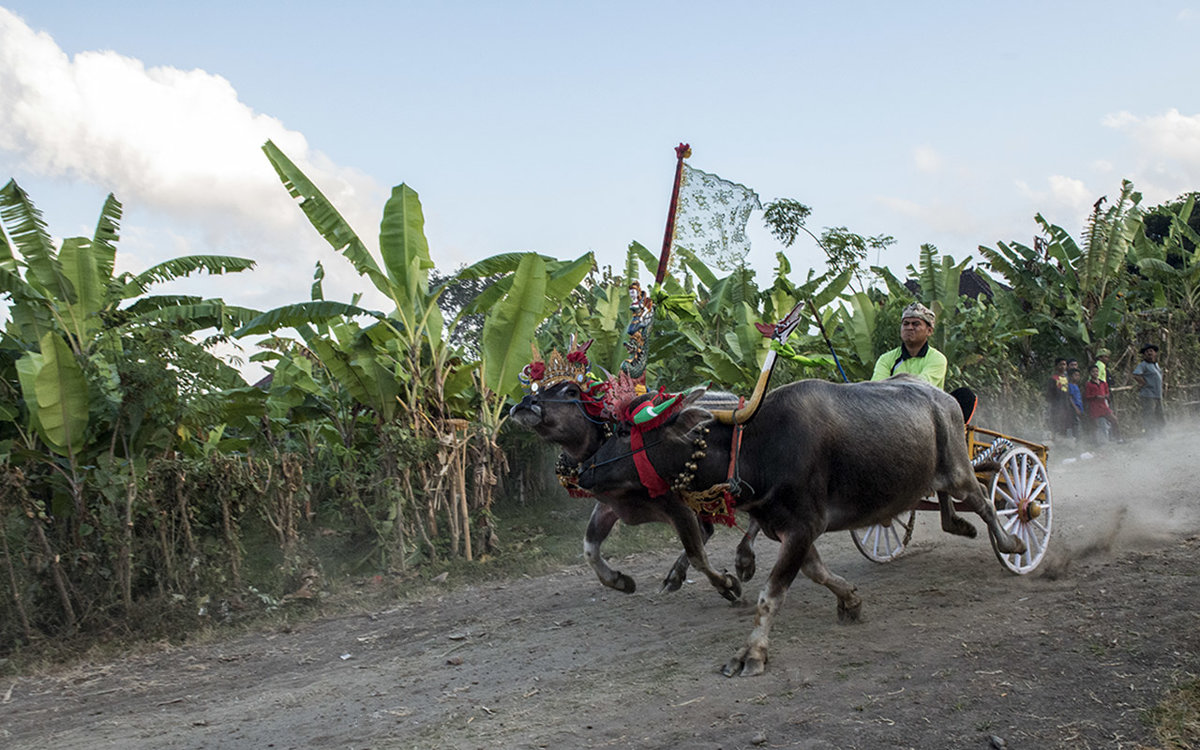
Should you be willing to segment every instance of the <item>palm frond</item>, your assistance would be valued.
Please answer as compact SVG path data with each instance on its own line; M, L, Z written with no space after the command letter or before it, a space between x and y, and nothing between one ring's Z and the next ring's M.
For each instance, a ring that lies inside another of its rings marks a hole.
M213 275L238 272L254 268L257 263L251 259L232 256L206 255L192 255L177 257L158 264L147 269L127 280L124 295L124 299L145 294L152 285L190 276L195 273L204 272Z
M96 255L96 267L102 279L109 279L113 276L116 250L115 244L119 239L119 223L122 216L122 204L110 193L107 197L101 211L91 243L92 250Z
M156 295L140 298L122 311L134 316L141 316L164 308L197 304L203 301L203 297L191 295Z
M67 301L73 300L73 292L68 281L64 278L43 216L26 193L14 180L10 180L0 191L0 219L17 250L23 257L28 268L27 282L38 287L52 298Z
M272 141L268 141L261 147L291 196L299 201L300 207L311 223L334 250L344 255L361 275L367 276L379 291L390 297L389 289L390 283L355 231L314 184Z
M340 302L320 300L286 305L257 315L243 322L242 327L232 332L233 338L239 338L249 335L264 334L273 332L283 328L295 328L303 324L321 324L337 318L360 316L370 316L380 320L385 317L383 313Z
M197 303L178 305L149 310L119 327L111 330L118 332L126 329L149 325L167 325L176 330L187 333L213 328L223 332L230 332L240 327L261 314L258 310L223 304L222 300L203 300Z

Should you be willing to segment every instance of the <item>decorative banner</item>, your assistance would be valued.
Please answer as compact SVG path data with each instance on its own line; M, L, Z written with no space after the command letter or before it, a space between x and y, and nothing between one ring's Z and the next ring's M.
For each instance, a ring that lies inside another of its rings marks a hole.
M726 271L735 270L744 260L750 249L750 242L746 234L746 227L751 211L762 208L758 195L749 188L683 164L682 183L680 189L672 245L686 250Z

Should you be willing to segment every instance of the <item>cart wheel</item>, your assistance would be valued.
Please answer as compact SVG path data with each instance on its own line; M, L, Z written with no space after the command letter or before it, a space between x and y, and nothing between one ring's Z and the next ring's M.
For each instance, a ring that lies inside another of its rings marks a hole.
M991 480L990 495L1002 527L1026 543L1027 551L1021 554L1004 554L997 550L995 539L991 539L994 552L1002 565L1014 573L1021 575L1029 573L1039 565L1046 553L1051 532L1052 516L1051 490L1045 466L1034 452L1024 447L1016 447L1004 454L1000 461L1000 469Z
M864 556L876 563L885 563L894 560L904 552L911 538L915 520L916 510L898 515L890 522L851 530L850 533L855 545Z

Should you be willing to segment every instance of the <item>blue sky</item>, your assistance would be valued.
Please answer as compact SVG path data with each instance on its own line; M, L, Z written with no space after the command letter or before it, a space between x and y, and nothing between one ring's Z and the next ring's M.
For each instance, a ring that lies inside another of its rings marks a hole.
M619 265L631 239L656 249L661 241L677 142L692 144L694 166L753 187L765 201L788 196L812 206L811 230L840 225L864 235L890 234L898 242L879 259L899 274L927 241L959 260L996 241L1031 241L1038 212L1077 235L1093 202L1132 178L1151 205L1200 188L1200 111L1194 78L1200 67L1200 2L866 2L862 3L490 2L298 2L110 3L0 0L0 181L13 177L33 196L57 237L90 233L105 194L112 190L126 207L119 259L129 271L189 252L255 257L260 268L228 279L186 282L183 287L261 309L307 298L314 262L325 261L328 297L346 299L363 285L309 228L258 149L271 137L316 180L366 240L373 241L388 190L403 181L421 193L433 257L443 270L499 252L533 250L565 259L594 250L602 263ZM767 272L779 247L754 215L752 264ZM797 278L823 262L819 248L804 238L789 253Z

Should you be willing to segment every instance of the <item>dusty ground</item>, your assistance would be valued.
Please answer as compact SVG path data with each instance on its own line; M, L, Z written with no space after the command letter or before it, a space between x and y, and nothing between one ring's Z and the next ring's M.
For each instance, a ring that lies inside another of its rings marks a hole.
M964 541L938 532L934 514L922 514L909 555L882 567L860 557L845 533L823 538L821 550L830 567L858 584L864 603L864 623L839 627L832 594L799 578L776 627L767 674L727 680L716 671L751 630L752 608L730 606L701 580L672 595L655 593L673 554L649 553L615 561L642 584L630 597L602 589L583 562L551 575L447 590L440 595L372 614L317 621L286 632L264 632L212 645L173 649L108 663L92 663L0 683L0 746L8 748L686 748L989 748L995 736L1012 748L1129 748L1157 746L1142 716L1177 680L1200 673L1200 520L1197 430L1177 428L1164 440L1116 446L1091 460L1063 464L1066 449L1058 449L1050 464L1055 506L1051 557L1033 576L1017 577L1000 567L985 539ZM730 566L737 534L722 530L710 545L716 562ZM752 601L774 556L774 543L762 541L758 578L746 586Z

